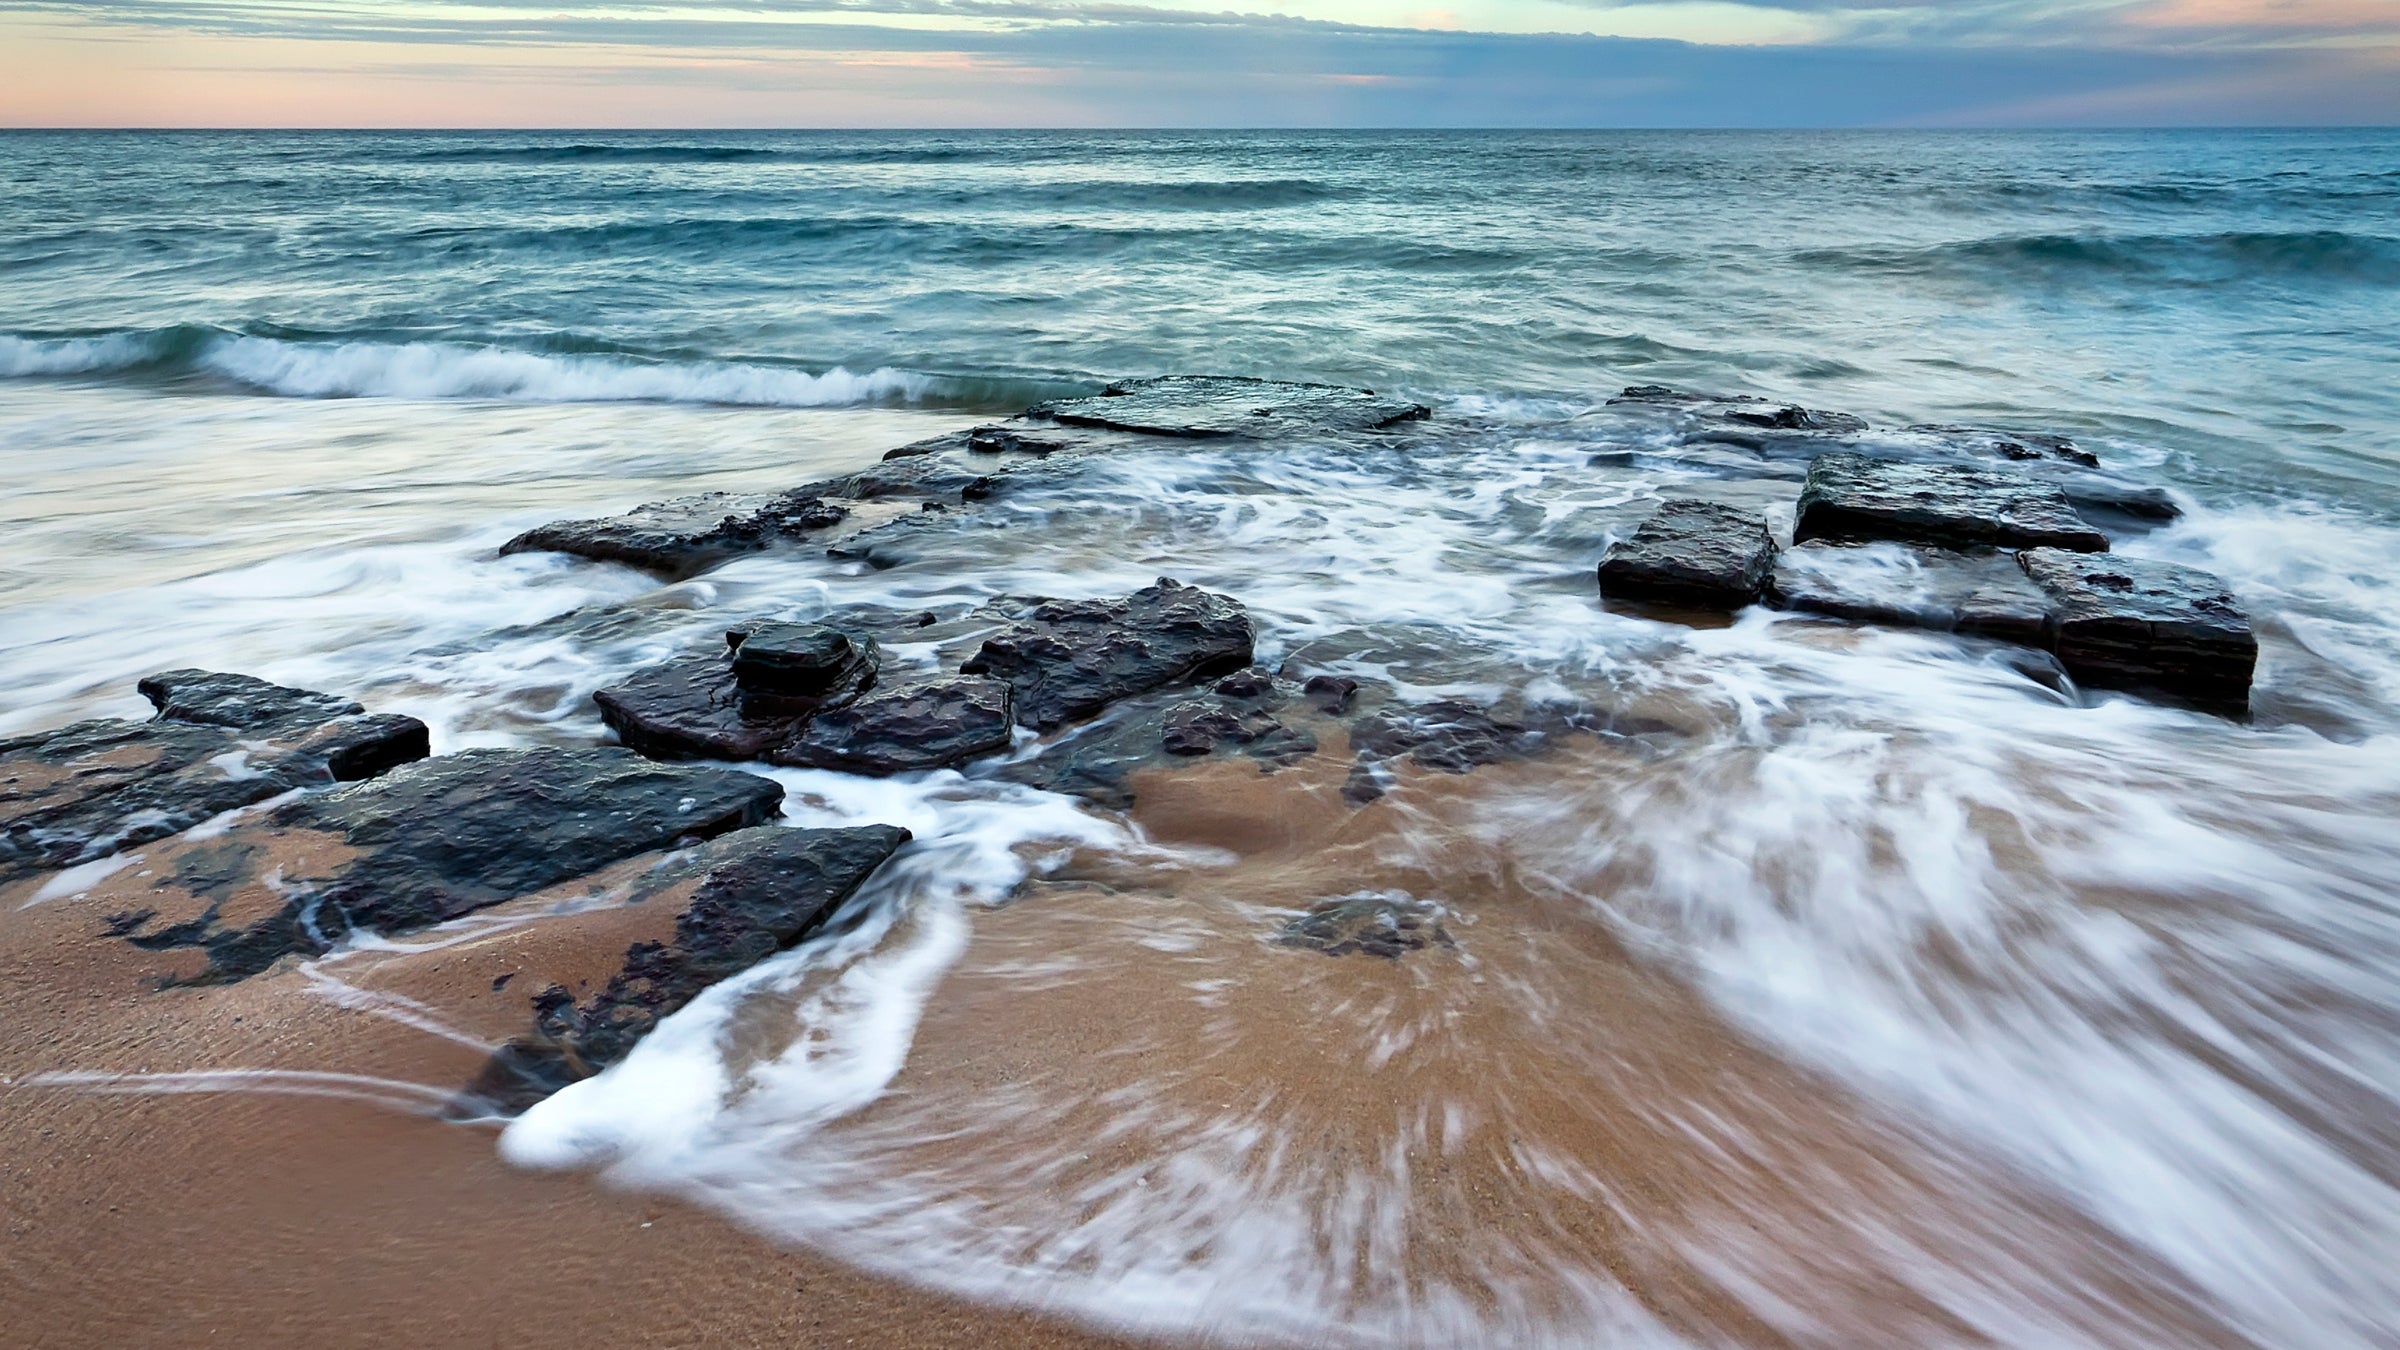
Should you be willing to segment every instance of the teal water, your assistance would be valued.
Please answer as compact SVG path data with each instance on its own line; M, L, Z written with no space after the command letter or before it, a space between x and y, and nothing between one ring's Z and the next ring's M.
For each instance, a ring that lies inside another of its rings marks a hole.
M1203 1071L1125 1045L992 1098L899 1077L950 986L1033 996L1183 941L1156 1005L1202 1022L1256 961L1239 907L1092 917L1093 939L1005 968L976 943L1011 933L1003 897L1065 845L1165 867L1130 822L965 773L898 785L784 773L808 819L906 819L920 841L841 940L803 948L512 1131L512 1157L601 1166L892 1274L1173 1338L1370 1345L1688 1344L1548 1220L1609 1205L1789 1344L2379 1347L2400 1331L2400 891L2400 134L2278 133L5 134L0 150L0 733L143 709L131 681L172 664L242 669L425 716L440 748L599 739L589 692L743 617L858 603L961 608L1002 590L1103 595L1168 573L1242 597L1269 659L1324 650L1417 693L1668 699L1703 729L1677 752L1417 803L1400 845L1550 916L1545 941L1503 951L1498 900L1452 1012L1545 1031L1513 1046L1324 1005L1310 1036L1459 1062L1440 1107L1514 1149L1499 1182L1524 1223L1463 1231L1401 1125L1324 1120L1301 1101L1194 1106ZM2070 434L2116 470L2171 489L2184 519L2120 546L2221 572L2260 629L2258 717L2246 724L2124 699L2062 700L1974 642L1847 630L1754 611L1726 630L1690 630L1599 609L1588 568L1607 538L1673 491L1790 492L1646 439L1603 401L1634 382L1767 394L1894 423L1961 422ZM493 552L524 525L701 489L785 486L1105 378L1178 370L1366 383L1433 404L1427 440L1376 456L1195 446L1010 499L1008 521L886 572L786 553L668 587L624 569ZM1669 1135L1706 1141L1718 1189L1670 1215L1581 1170L1561 1118L1621 1109L1629 1028L1559 1018L1591 995L1563 947L1582 924L1641 954L1757 1043L1874 1111L1893 1153L1952 1183L1909 1202L1829 1171L1805 1243L1747 1219L1780 1144L1739 1099L1644 1103ZM739 1063L714 1033L748 999L808 1032L780 1060ZM1099 1104L1135 1161L1096 1175L1071 1126ZM1906 1292L1906 1331L1836 1294L1852 1279ZM1537 1088L1564 1106L1512 1117Z

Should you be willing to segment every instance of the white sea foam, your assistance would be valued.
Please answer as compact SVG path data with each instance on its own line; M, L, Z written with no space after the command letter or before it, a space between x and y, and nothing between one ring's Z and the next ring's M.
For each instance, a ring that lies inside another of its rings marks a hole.
M886 367L858 374L838 367L817 374L791 367L714 361L666 362L600 355L559 355L448 343L355 341L324 344L232 335L209 341L195 361L198 368L268 392L305 397L483 398L547 402L652 401L764 406L815 407L923 399L940 388L933 377Z

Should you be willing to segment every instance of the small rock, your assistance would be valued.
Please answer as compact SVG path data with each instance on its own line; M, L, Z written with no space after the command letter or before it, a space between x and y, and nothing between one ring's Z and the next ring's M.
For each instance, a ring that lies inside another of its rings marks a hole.
M1357 680L1347 677L1319 674L1308 677L1303 687L1304 694L1318 710L1329 715L1337 715L1347 710L1354 698L1359 685Z
M1811 465L1799 503L1794 543L1818 539L1857 541L1890 540L1951 546L2054 547L2087 552L2106 552L2107 538L2077 515L2057 486L2016 473L1966 464L1909 462L1844 452L1819 456Z
M2212 708L2246 709L2258 648L2248 620L2227 587L2212 573L2173 564L2118 556L2098 557L2052 549L2032 549L2018 556L2025 573L2048 593L2051 603L2051 647L2068 673L2085 686L2153 692Z
M1443 909L1398 892L1367 892L1326 902L1287 924L1275 941L1282 945L1315 949L1331 957L1360 952L1390 960L1432 946L1455 947L1455 943L1439 920Z
M750 693L820 699L871 680L877 660L872 641L856 641L838 629L811 623L771 622L750 625L727 632L732 672L741 689Z
M1762 517L1717 503L1691 499L1666 501L1630 538L1611 546L1598 567L1600 591L1610 599L1654 601L1712 609L1736 609L1758 600L1776 551Z
M1871 623L1946 631L2035 645L2044 644L2049 601L2043 591L2028 580L2012 556L1990 550L1956 551L1887 543L1856 545L1811 542L1783 552L1777 559L1768 590L1770 602L1783 609Z

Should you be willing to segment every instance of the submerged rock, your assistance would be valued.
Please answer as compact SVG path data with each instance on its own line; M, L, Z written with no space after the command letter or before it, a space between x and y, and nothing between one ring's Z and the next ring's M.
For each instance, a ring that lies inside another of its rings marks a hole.
M1407 708L1389 708L1361 717L1352 729L1351 744L1357 757L1343 791L1345 799L1359 806L1383 797L1391 784L1387 762L1400 759L1441 773L1464 774L1486 765L1530 757L1568 726L1565 721L1539 726L1497 716L1494 710L1460 700L1445 699Z
M1947 631L2036 645L2045 643L2049 598L2026 577L2012 556L1992 550L1957 551L1888 543L1846 544L1811 542L1783 552L1777 559L1767 594L1777 608L1863 622Z
M1376 430L1431 415L1427 406L1358 388L1220 376L1170 376L1117 381L1107 386L1099 396L1048 401L1027 409L1027 417L1072 425L1176 437L1283 437Z
M811 717L850 701L875 684L881 663L876 643L823 625L773 622L729 629L726 653L678 658L633 674L624 683L594 691L604 721L628 747L655 758L756 760L799 735Z
M1114 701L1162 687L1214 677L1250 665L1255 633L1245 608L1235 599L1164 579L1117 600L1041 601L1007 631L991 638L960 668L964 674L992 674L1013 686L1016 720L1039 731L1092 715Z
M621 968L596 992L579 1002L564 984L545 980L532 1000L533 1026L500 1049L464 1094L462 1113L515 1112L621 1059L662 1021L716 984L801 941L817 929L911 836L903 827L873 825L838 829L763 828L742 830L700 847L651 884L700 878L687 906L676 916L671 936L629 945Z
M1011 686L997 679L958 676L882 687L842 706L816 715L796 734L772 748L765 757L777 764L880 775L943 767L1004 750L1012 743L1015 712Z
M1627 539L1612 545L1598 567L1598 579L1602 594L1612 599L1652 601L1715 609L1736 609L1758 600L1776 551L1762 517L1717 503L1692 499L1668 500Z
M1281 945L1314 949L1332 957L1361 952L1389 960L1436 945L1453 948L1456 944L1440 921L1441 908L1397 892L1371 892L1332 900L1289 922L1275 940Z
M186 669L146 677L137 687L160 711L151 721L94 720L43 733L0 740L0 881L86 862L189 829L217 815L300 788L364 779L429 753L429 731L417 718L365 712L359 704L325 694L279 686L247 676Z
M2050 598L2050 647L2068 672L2082 685L2162 694L2208 707L2228 710L2246 707L2258 649L2248 620L2223 582L2211 573L2169 563L2116 556L2098 557L2052 549L2033 549L2018 556L2024 571Z
M1948 546L2053 547L2086 552L2106 552L2107 538L2076 514L2058 486L2020 474L1967 464L1909 462L1845 452L1822 455L1812 463L1800 497L1794 533L1795 544L1812 540L1920 542Z

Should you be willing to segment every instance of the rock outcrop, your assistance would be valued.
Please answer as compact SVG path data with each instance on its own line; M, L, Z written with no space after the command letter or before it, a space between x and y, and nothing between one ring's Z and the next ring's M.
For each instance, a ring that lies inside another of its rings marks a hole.
M1956 547L2052 547L2085 552L2106 552L2106 536L2078 516L2058 486L2022 474L1968 464L1926 463L1840 452L1819 456L1811 465L1798 503L1794 543L1820 539L1855 542L1886 540Z
M86 862L186 830L215 816L295 790L367 778L429 753L429 730L414 717L366 713L358 703L243 676L186 669L149 676L137 686L159 711L151 721L92 720L48 732L0 740L0 881Z
M2048 644L2066 670L2082 685L2160 694L2216 710L2236 711L2247 706L2258 646L2246 616L2222 580L2206 572L2169 563L2116 556L2098 557L2052 549L2033 549L2018 556L2024 572L2049 595Z
M989 678L957 677L920 680L887 686L810 719L801 730L769 751L766 758L777 764L828 769L876 776L948 766L1004 750L1012 743L1015 714L1011 690L1005 682Z
M567 984L538 970L511 973L532 987L532 1026L497 1051L459 1102L460 1114L513 1113L620 1060L661 1022L712 986L792 947L818 929L911 835L899 826L875 825L836 829L761 828L740 830L702 846L645 881L645 904L656 905L660 892L696 880L669 933L627 946L622 965L601 988L579 1001Z
M1016 720L1036 730L1048 730L1092 715L1114 701L1160 688L1225 674L1251 663L1255 633L1245 608L1231 598L1162 578L1155 584L1117 600L1045 601L1034 603L1008 631L990 638L961 668L962 673L995 676L1013 687Z
M1716 502L1677 498L1663 503L1629 538L1612 545L1597 568L1601 594L1612 599L1657 602L1706 609L1736 609L1757 601L1773 563L1776 548L1762 517Z
M204 963L185 980L210 983L253 975L287 954L318 952L358 928L393 934L418 929L582 876L618 861L764 822L778 814L783 789L771 780L726 769L655 764L623 749L470 750L414 763L375 779L295 800L201 848L185 852L140 907L112 915L107 932L153 950L193 949Z

